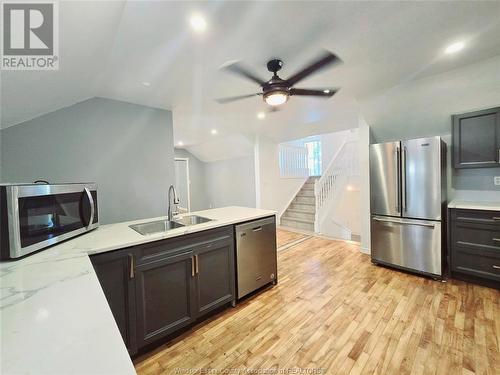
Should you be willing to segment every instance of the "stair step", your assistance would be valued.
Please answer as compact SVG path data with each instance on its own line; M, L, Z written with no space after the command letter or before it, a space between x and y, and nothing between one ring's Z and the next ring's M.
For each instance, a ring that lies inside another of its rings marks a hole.
M312 219L304 218L290 217L292 216L287 215L287 212L285 212L285 214L281 217L284 219L294 221L311 224L314 224L314 216Z
M285 218L293 219L302 220L314 223L315 218L315 214L313 211L313 213L306 211L301 210L287 209L284 215Z
M312 213L314 214L316 210L315 211L316 208L314 204L298 203L292 203L291 205L290 203L289 209L295 210L299 210L305 212Z
M314 197L314 190L307 190L301 189L297 195L297 196L302 197Z
M303 196L301 196L297 195L292 202L292 204L315 204L315 197Z
M304 222L292 219L287 219L282 217L281 220L281 225L293 228L314 232L314 223Z

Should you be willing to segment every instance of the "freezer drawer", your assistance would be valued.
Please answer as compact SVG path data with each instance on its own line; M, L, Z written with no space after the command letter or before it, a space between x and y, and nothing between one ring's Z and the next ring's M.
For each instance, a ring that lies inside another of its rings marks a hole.
M441 222L386 217L376 216L372 216L371 223L371 256L373 261L405 268L408 269L435 275L442 276Z
M275 217L254 221L236 226L236 250L238 299L269 283L275 281L277 276L277 259L276 228Z

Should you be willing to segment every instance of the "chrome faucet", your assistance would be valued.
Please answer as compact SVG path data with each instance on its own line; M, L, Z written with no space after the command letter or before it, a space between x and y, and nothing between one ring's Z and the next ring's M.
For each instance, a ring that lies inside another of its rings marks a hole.
M173 214L176 214L177 212L172 213L171 202L171 194L173 191L173 204L175 205L179 204L180 201L178 197L174 186L172 184L169 188L168 193L168 204L167 219L168 221L172 221L173 219Z

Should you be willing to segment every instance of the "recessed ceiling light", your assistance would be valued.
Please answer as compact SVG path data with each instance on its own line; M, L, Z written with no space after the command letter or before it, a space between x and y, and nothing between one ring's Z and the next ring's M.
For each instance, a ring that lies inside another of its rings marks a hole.
M322 91L326 94L330 93L330 90L327 89Z
M265 118L266 116L267 115L263 112L258 112L257 114L257 118L261 120Z
M203 32L205 31L207 27L207 23L205 19L200 15L192 15L190 19L190 24L194 31L199 32Z
M217 129L212 129L211 132L211 134L216 135L218 133Z
M465 43L463 42L457 42L450 45L445 49L445 53L450 54L455 53L463 49L465 45Z
M144 81L143 80L142 85L146 87L150 87L151 85L151 83L149 82Z
M185 144L181 141L178 141L178 146L182 146Z

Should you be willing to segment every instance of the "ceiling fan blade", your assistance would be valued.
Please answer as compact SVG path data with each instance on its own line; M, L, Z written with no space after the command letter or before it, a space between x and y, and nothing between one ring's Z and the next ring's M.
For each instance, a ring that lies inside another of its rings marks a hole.
M215 99L218 103L223 104L228 103L239 100L252 97L261 95L260 93L256 93L254 94L250 94L237 96L222 98Z
M330 65L342 63L341 59L331 52L325 51L320 57L311 63L300 71L290 77L286 80L288 85L292 86L301 80L318 71Z
M291 89L290 90L290 95L307 96L314 96L323 97L327 98L332 96L337 92L340 90L338 88L322 89L307 89L293 88Z
M224 65L220 68L226 70L233 73L246 78L260 85L260 86L264 85L266 81L263 79L259 77L238 62L232 62L224 64Z

